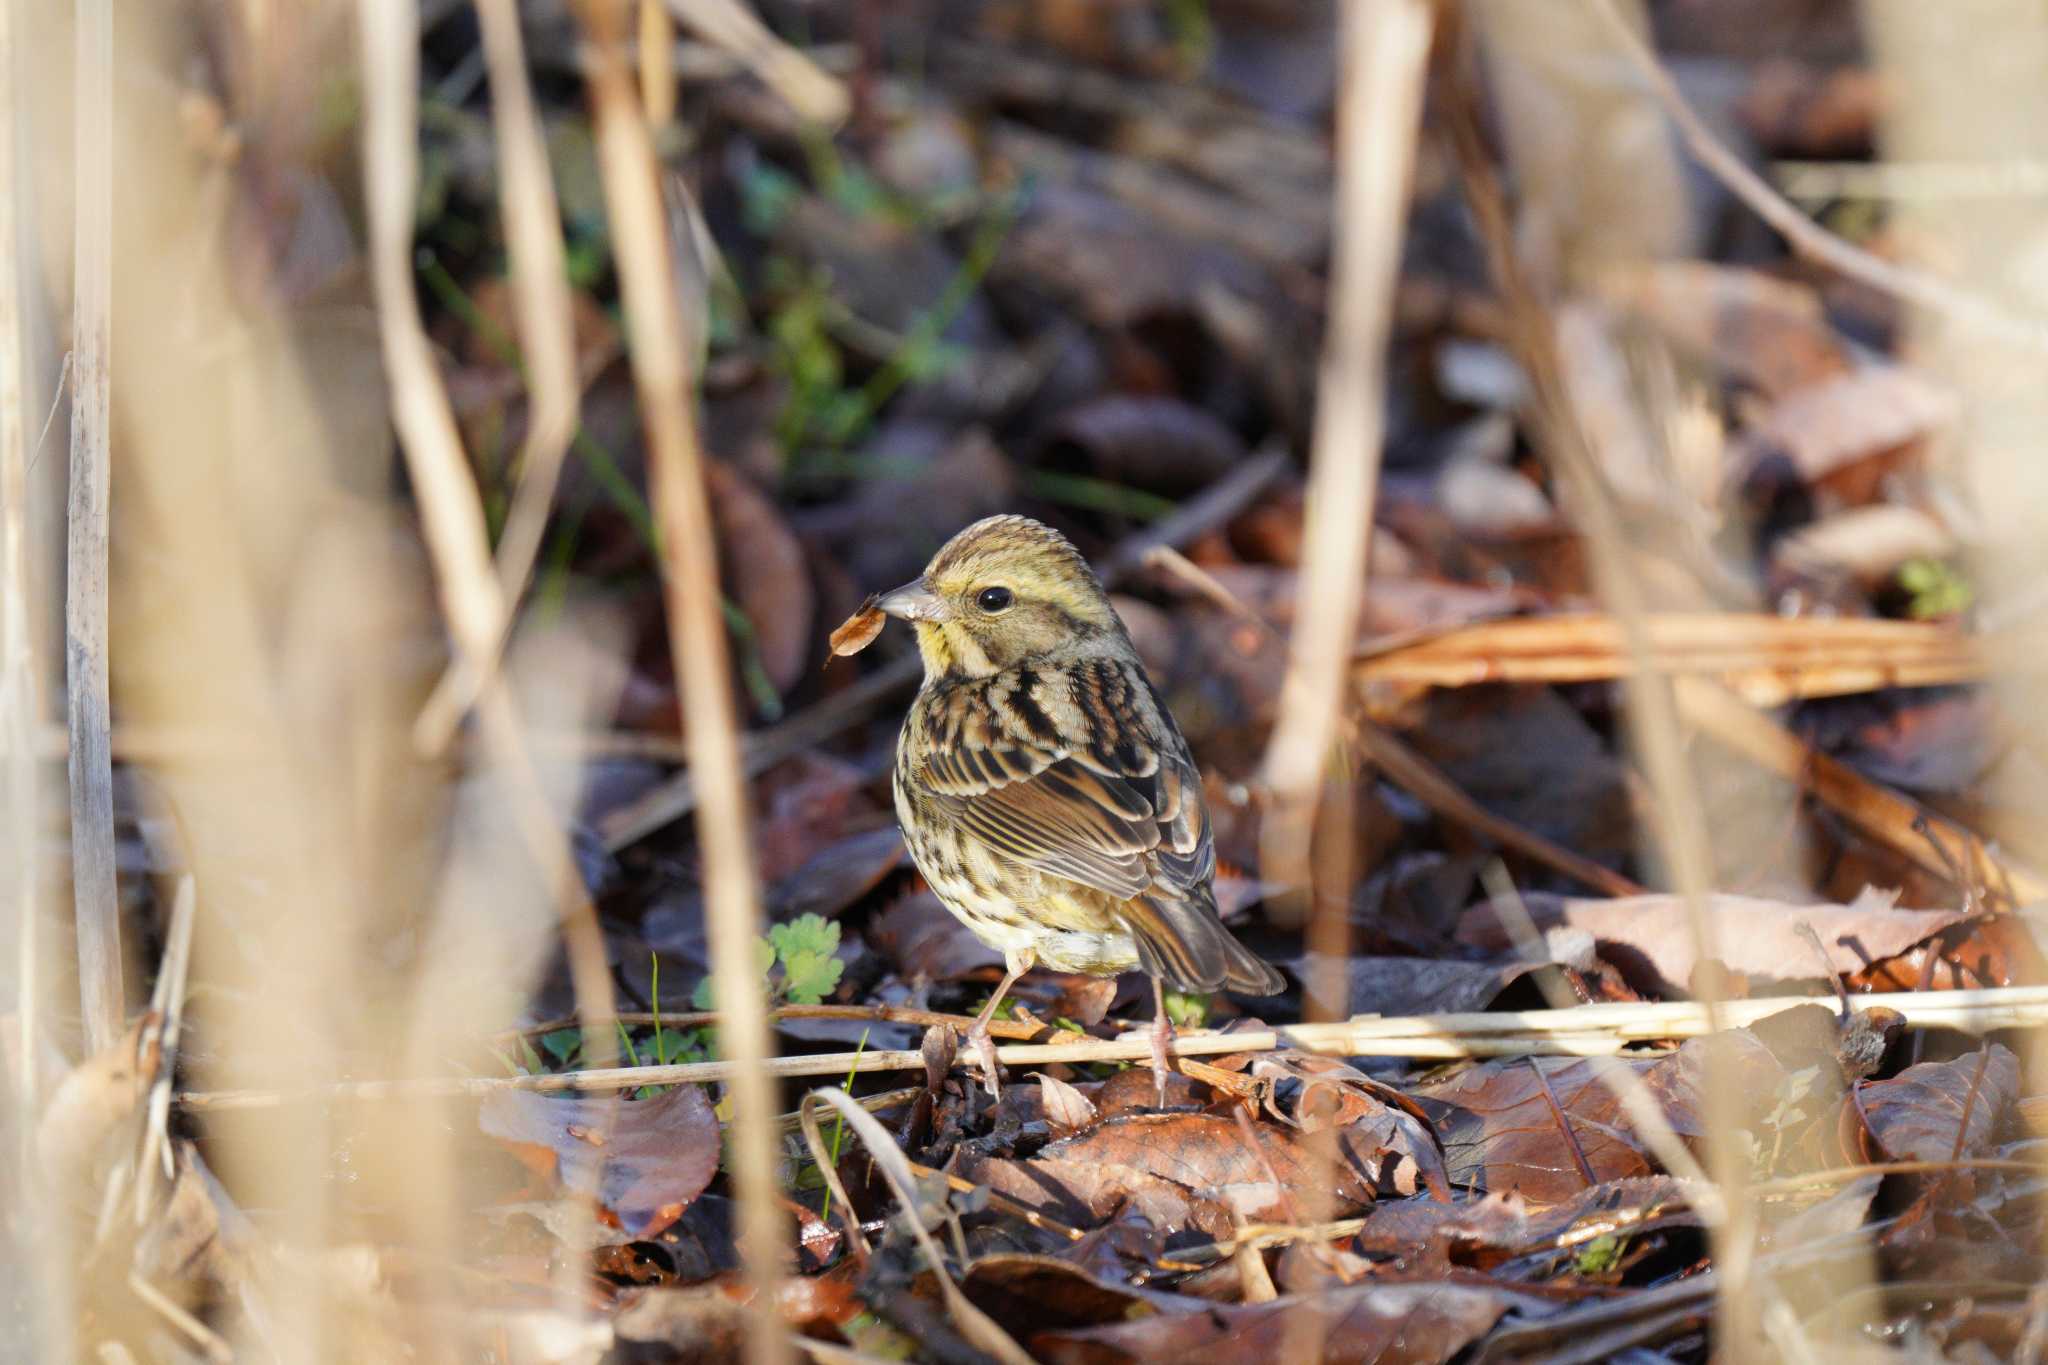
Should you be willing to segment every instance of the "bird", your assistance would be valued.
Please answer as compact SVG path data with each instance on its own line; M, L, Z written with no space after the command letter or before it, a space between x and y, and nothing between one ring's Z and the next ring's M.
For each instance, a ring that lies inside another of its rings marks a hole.
M1155 1008L1150 1050L1162 1108L1173 1032L1163 990L1275 995L1285 980L1223 926L1214 893L1216 856L1199 772L1181 732L1148 676L1125 627L1085 558L1061 532L1025 516L999 514L961 529L935 553L919 578L873 599L870 612L912 623L924 678L899 734L893 777L894 805L911 857L938 900L981 941L1003 954L1005 976L962 1040L980 1061L989 1093L1000 1093L988 1021L1018 979L1035 965L1103 977L1139 968L1152 978Z

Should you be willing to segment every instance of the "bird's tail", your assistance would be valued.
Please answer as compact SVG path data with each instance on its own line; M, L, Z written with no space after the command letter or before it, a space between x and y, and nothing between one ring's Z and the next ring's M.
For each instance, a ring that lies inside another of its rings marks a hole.
M1242 945L1222 924L1211 896L1176 898L1141 896L1125 904L1124 919L1135 941L1142 969L1179 991L1204 992L1226 989L1250 995L1273 995L1285 988L1280 973Z

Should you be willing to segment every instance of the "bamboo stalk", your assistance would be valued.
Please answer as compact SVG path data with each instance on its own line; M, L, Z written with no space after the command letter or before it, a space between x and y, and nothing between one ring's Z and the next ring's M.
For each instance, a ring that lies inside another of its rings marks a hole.
M1295 1050L1331 1056L1436 1059L1537 1055L1603 1056L1621 1052L1631 1044L1683 1040L1713 1033L1716 1009L1722 1025L1739 1028L1800 1004L1832 1004L1829 997L1785 996L1723 1001L1713 1011L1701 1002L1595 1003L1570 1009L1387 1017L1362 1015L1341 1022L1179 1034L1173 1044L1176 1055L1201 1056ZM475 1077L356 1083L302 1091L184 1092L177 1102L190 1111L261 1110L296 1102L374 1101L445 1095L481 1096L505 1089L551 1093L632 1089L644 1085L726 1082L741 1073L739 1061L709 1062L495 1078ZM2048 986L1874 994L1849 998L1852 1010L1895 1009L1915 1028L1944 1028L1973 1033L2048 1025ZM997 1056L1005 1065L1149 1060L1151 1043L1141 1029L1123 1038L1004 1045ZM778 1078L924 1069L921 1051L897 1050L781 1057L764 1063L763 1074Z
M66 596L67 673L72 862L78 961L87 1050L95 1054L119 1040L125 1009L113 828L108 649L108 579L111 399L109 369L112 256L113 61L111 0L79 0L76 10L73 162L75 181L72 419Z

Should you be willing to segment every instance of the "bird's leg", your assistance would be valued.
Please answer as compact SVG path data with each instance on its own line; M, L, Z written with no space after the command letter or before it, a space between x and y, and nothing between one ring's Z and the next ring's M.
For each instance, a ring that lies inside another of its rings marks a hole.
M1005 953L1007 971L998 988L970 1026L963 1041L982 1063L986 1087L991 1097L999 1096L998 1064L995 1046L988 1029L989 1022L1015 982L1035 964L1035 954L1028 949Z
M1156 976L1152 981L1155 998L1155 1018L1150 1030L1151 1059L1153 1065L1158 1106L1163 1110L1166 1106L1167 1076L1171 1067L1168 1048L1176 1035L1168 1015L1164 995L1163 983Z

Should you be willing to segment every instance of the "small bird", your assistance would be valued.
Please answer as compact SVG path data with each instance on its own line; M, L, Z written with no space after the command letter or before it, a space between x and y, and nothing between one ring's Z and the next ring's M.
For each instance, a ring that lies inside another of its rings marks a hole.
M1153 980L1156 1014L1150 1037L1162 1104L1172 1031L1162 989L1270 995L1283 989L1283 978L1224 929L1214 897L1215 854L1200 779L1185 741L1149 680L1127 632L1086 561L1062 534L1032 519L1007 514L975 522L942 546L919 579L875 599L872 609L914 623L925 681L900 731L893 785L897 815L914 861L941 902L982 941L1003 952L1007 974L966 1035L995 1094L997 1064L986 1024L1015 981L1038 962L1057 970L1106 976L1141 967Z

